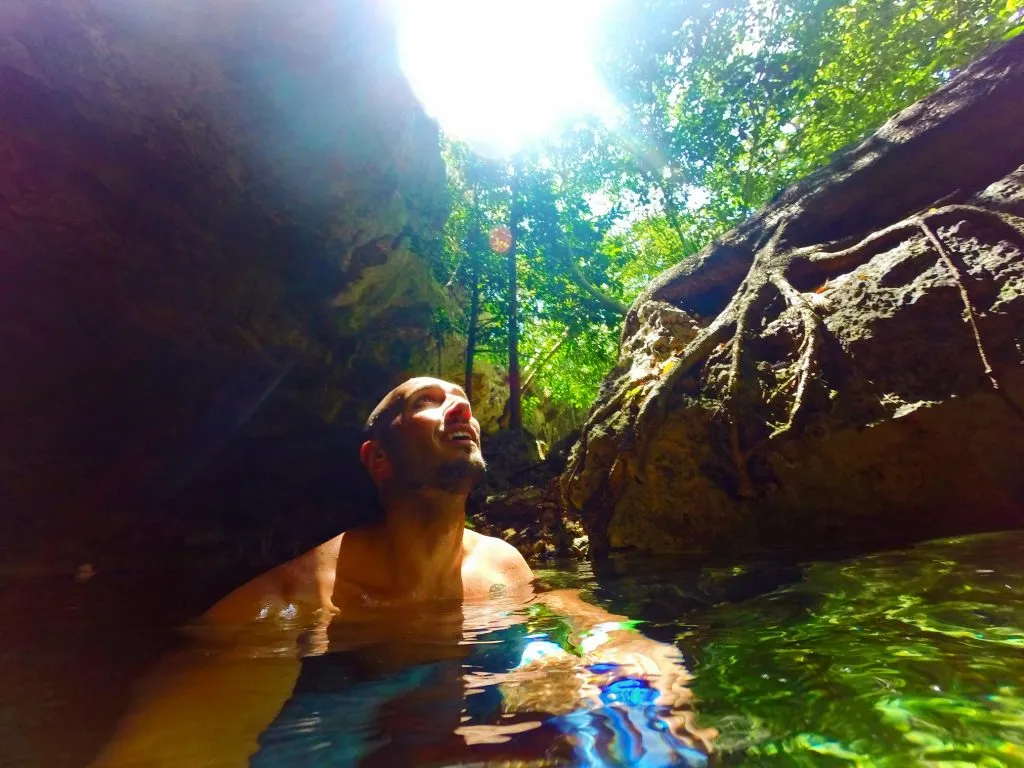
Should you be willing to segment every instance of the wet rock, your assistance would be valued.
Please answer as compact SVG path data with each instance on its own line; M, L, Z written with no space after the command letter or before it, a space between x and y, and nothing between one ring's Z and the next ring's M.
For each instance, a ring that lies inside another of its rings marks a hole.
M393 31L383 5L369 0L240 3L232 0L175 3L59 0L5 1L0 36L0 283L6 287L0 307L0 484L6 491L0 526L5 549L55 541L75 563L107 544L127 554L188 538L190 529L217 528L227 541L274 551L309 547L359 517L351 502L366 490L356 456L359 422L382 394L408 373L458 369L461 350L455 340L440 344L430 327L446 299L428 260L447 214L448 202L436 125L426 117L399 71Z
M511 488L525 485L526 476L531 470L543 466L535 437L524 430L501 430L490 434L485 433L482 437L481 447L488 464L487 476L478 493L486 495L509 490ZM550 472L544 478L550 477Z
M898 541L1024 524L1024 291L1024 134L1012 127L1024 124L1024 39L1017 39L966 70L937 93L902 112L866 141L837 157L834 164L790 188L748 222L655 280L630 309L617 365L605 382L562 479L565 501L583 515L595 554L624 546L655 552L730 550Z
M579 516L563 504L558 483L558 474L564 466L566 448L576 436L569 435L542 461L535 437L526 431L513 432L507 430L484 436L483 450L488 463L487 479L471 495L468 509L470 523L479 532L501 538L514 545L529 561L538 562L559 558L585 558L589 548L589 540L584 531Z
M469 519L473 528L482 534L500 537L514 546L529 560L536 563L554 559L584 558L588 555L589 542L578 515L563 506L557 477L551 476L544 485L519 487L489 496L477 507Z

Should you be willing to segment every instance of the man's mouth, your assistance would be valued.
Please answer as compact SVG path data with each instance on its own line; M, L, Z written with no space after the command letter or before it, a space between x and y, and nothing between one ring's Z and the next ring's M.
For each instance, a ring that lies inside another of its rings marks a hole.
M477 439L475 434L470 428L457 428L449 432L449 439L454 442L465 443L476 445L477 443Z

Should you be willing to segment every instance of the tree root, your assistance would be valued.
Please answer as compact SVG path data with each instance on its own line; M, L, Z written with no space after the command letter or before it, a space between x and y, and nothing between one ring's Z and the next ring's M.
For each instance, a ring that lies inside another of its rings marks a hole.
M826 251L814 246L795 249L789 253L789 274L808 273L807 265L819 268L827 265L832 275L848 271L861 265L875 255L894 246L919 232L923 233L956 283L985 375L989 378L994 390L999 391L1000 387L988 359L976 320L976 315L963 276L935 231L936 227L965 220L980 219L1009 240L1024 253L1024 221L1013 216L974 206L957 204L930 209L871 234L852 246L839 251Z
M805 299L782 274L775 274L772 281L783 296L788 306L799 315L803 329L803 338L800 345L799 356L795 371L788 381L796 380L797 385L786 423L775 429L768 438L772 440L792 430L805 399L807 387L816 364L817 353L822 343L821 336L822 324L820 319Z
M875 255L896 246L921 230L921 222L937 227L965 220L980 220L1014 244L1024 253L1024 221L1014 216L971 205L956 204L933 208L910 217L871 234L856 243L838 251L827 250L838 243L830 243L795 248L786 254L785 274L789 279L815 277L820 281L837 276L863 264Z
M729 450L736 469L738 496L749 497L757 494L748 472L748 461L755 451L793 430L803 410L814 375L820 368L825 326L814 309L792 280L825 280L846 273L913 236L923 234L955 281L984 371L994 390L1003 395L987 354L977 322L977 315L960 269L934 229L966 220L984 223L1024 252L1024 219L970 205L954 204L926 210L871 234L849 246L833 251L838 242L779 250L786 226L777 227L768 243L756 253L749 271L731 300L714 321L660 367L662 372L637 381L596 410L584 428L584 441L591 428L607 419L638 391L652 381L621 438L617 455L602 482L604 505L615 503L625 473L635 478L647 463L648 453L665 418L668 403L680 380L725 345L729 355L727 378L721 400L729 431ZM791 375L766 398L768 405L793 387L793 392L785 423L775 426L766 439L744 451L737 402L742 389L742 364L755 310L776 290L799 320L801 334ZM585 460L586 443L582 444L569 476L576 477Z
M966 318L971 328L975 343L985 374L989 379L994 390L1000 391L999 383L989 362L976 321L976 314L961 273L937 235L927 222L927 217L918 217L917 223L939 255L944 264L949 271L957 285L960 296L964 306Z
M737 301L735 297L728 307L721 312L714 322L698 334L679 355L673 355L663 365L664 375L652 386L643 399L636 418L635 439L643 445L648 444L653 435L648 433L651 428L655 428L664 418L669 393L673 391L678 381L713 352L718 345L726 342L729 332L736 326L736 309Z
M742 379L740 372L744 347L744 337L749 331L749 319L754 307L760 304L767 284L761 263L773 260L785 229L784 225L776 229L769 241L758 253L748 274L725 310L678 355L669 359L665 365L668 371L647 393L635 419L636 426L623 442L622 448L634 459L630 463L635 467L646 465L648 449L665 414L669 394L680 379L698 364L704 362L733 333L728 342L730 346L730 361L723 409L729 422L730 448L737 470L738 494L747 497L754 495L754 489L746 469L747 461L740 447L739 423L733 406L738 395ZM640 448L639 452L634 450L638 443Z

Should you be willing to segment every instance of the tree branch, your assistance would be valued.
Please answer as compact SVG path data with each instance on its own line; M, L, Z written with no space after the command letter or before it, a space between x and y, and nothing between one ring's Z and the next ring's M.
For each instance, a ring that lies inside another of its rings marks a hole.
M628 310L627 306L606 294L599 288L591 283L583 274L576 262L571 250L568 255L569 269L574 280L593 299L604 308L624 316Z

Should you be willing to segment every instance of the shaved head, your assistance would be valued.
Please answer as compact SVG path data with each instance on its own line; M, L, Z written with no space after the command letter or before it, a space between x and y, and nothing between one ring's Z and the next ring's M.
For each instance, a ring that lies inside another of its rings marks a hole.
M395 387L383 397L368 417L363 428L363 440L371 440L386 441L390 428L403 410L409 395L420 387L434 383L440 383L455 389L465 397L463 390L459 387L448 382L430 377L412 377Z
M365 441L361 456L379 488L414 490L428 487L453 492L467 492L484 473L486 466L479 448L480 429L462 387L446 381L429 377L415 377L401 383L384 396L365 421L363 433ZM374 445L388 463L388 471L376 472L368 461L366 450L369 442L372 452Z
M386 394L370 413L363 427L363 440L371 440L384 441L391 425L401 412L404 406L405 399L402 390L408 381L399 385Z

